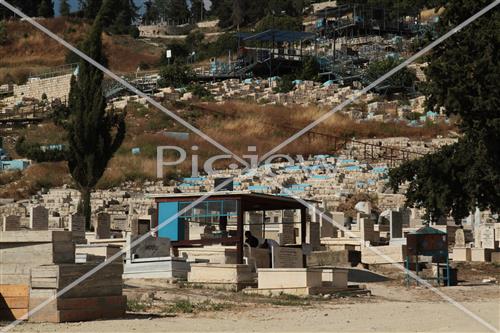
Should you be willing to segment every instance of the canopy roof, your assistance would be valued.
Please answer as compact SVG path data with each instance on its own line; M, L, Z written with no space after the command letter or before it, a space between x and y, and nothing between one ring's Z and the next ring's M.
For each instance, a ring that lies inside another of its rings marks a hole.
M263 41L286 42L296 42L301 41L310 40L314 39L316 35L313 33L294 31L283 31L281 30L271 29L263 32L255 33L249 33L241 32L236 34L236 36L244 41Z

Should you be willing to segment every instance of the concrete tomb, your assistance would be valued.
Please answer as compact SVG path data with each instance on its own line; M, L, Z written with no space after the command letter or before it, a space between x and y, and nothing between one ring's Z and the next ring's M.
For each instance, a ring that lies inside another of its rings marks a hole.
M159 238L149 237L145 239L132 248L130 247L133 242L137 240L141 236L136 236L128 235L127 237L125 261L123 278L163 278L167 279L176 278L187 279L187 273L190 269L189 264L185 258L177 258L171 256L171 244L169 239L165 238Z
M79 214L72 214L71 216L70 214L69 227L69 231L71 231L72 232L75 243L80 244L84 244L88 241L86 241L85 232L85 218L83 215Z

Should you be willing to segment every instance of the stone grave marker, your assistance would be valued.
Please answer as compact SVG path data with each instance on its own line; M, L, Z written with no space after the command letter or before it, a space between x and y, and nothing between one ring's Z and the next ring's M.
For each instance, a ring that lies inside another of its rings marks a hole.
M464 230L460 228L455 231L455 247L459 247L461 248L465 247L465 237Z
M126 252L126 261L132 261L134 259L170 257L171 243L168 238L159 238L149 237L145 239L139 243L131 249L129 245L141 236L137 236L127 235Z
M73 235L73 239L74 239L76 243L86 243L85 230L85 217L82 215L77 213L75 214L70 215L69 225L69 229L72 233Z
M310 222L308 223L309 229L307 235L309 240L309 244L310 244L313 250L319 250L321 246L320 237L320 224L317 222Z
M135 216L131 218L130 227L131 231L131 235L134 236L140 235L139 234L139 221L138 217Z
M40 206L33 206L31 207L30 216L30 224L29 222L30 229L35 230L48 230L48 211L45 207L38 205Z
M401 212L395 211L391 211L389 216L390 232L390 238L393 239L402 238L403 236L403 217Z
M251 211L249 212L248 213L248 217L249 229L253 236L258 237L256 238L262 239L263 237L263 224L262 226L263 221L263 217L261 212L255 212Z
M280 245L291 244L295 244L294 223L294 214L292 210L284 210L283 213L282 223L280 226L281 237L280 240Z
M126 215L113 215L111 219L111 229L114 230L125 231L127 228L127 224L128 224Z
M273 257L273 261L274 263L273 268L302 268L303 264L303 258L301 249L285 247L272 247Z
M481 234L480 236L481 240L482 248L487 249L495 249L495 247L494 228L492 226L484 225L481 228Z
M374 234L374 225L373 220L367 217L363 217L358 219L359 230L360 230L361 245L363 248L366 244L366 242L372 242Z
M96 239L103 239L110 238L111 235L110 230L110 215L106 213L99 213L97 217L96 232Z
M5 216L3 219L3 225L2 230L5 231L17 231L21 229L20 224L20 217L15 215L8 215L10 216Z

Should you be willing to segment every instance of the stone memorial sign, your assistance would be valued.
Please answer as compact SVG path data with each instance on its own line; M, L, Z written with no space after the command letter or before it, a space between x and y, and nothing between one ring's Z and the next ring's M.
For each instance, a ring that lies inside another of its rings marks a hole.
M281 237L280 242L281 240L280 245L291 244L295 244L294 221L294 214L292 210L284 210L283 213L282 223L280 226Z
M127 228L128 221L127 220L127 216L125 215L114 215L113 217L112 215L111 225L111 229L114 230L125 231Z
M20 230L20 217L15 215L10 215L3 218L3 225L2 230L5 231L16 231Z
M29 223L30 229L35 230L48 230L48 210L42 206L33 206L31 207L30 216L30 221Z
M110 230L110 215L106 213L101 213L97 215L96 234L96 239L103 239L110 238L111 235Z
M248 211L248 217L249 229L253 236L258 237L256 238L262 239L263 237L263 216L261 212L254 212L250 211L249 213Z
M402 238L403 236L403 217L401 212L395 211L391 211L389 217L390 233L390 237L391 239Z
M141 236L135 236L127 235L126 252L126 257L127 261L140 258L151 258L170 257L171 243L168 238L159 238L149 237L145 239L132 248L130 248L130 244L131 244Z
M455 247L465 247L465 237L464 230L462 229L457 229L455 232Z
M139 235L139 219L136 217L132 217L131 219L130 226L131 234L132 236L136 236Z
M320 239L320 224L317 222L309 222L308 224L309 228L308 233L309 244L310 244L313 250L319 250L321 246Z
M78 243L86 243L85 230L85 218L83 215L79 214L72 214L74 215L70 215L69 225L69 229L72 233L73 235L73 239Z
M303 258L301 249L285 247L272 247L273 257L273 268L303 268Z
M481 240L482 248L489 249L495 249L494 227L490 226L483 225L481 228L481 236L480 234Z
M361 246L364 247L366 243L366 242L370 242L373 240L374 234L374 225L373 220L367 217L363 217L365 218L361 218L358 220L359 230L360 228Z

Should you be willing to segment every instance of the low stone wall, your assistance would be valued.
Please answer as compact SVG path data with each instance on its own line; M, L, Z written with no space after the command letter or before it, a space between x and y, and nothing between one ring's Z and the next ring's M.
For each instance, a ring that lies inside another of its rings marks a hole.
M44 79L31 79L27 84L18 86L14 86L14 96L19 99L24 97L29 98L41 99L43 94L46 95L48 100L60 99L66 101L69 94L72 74L65 75Z

